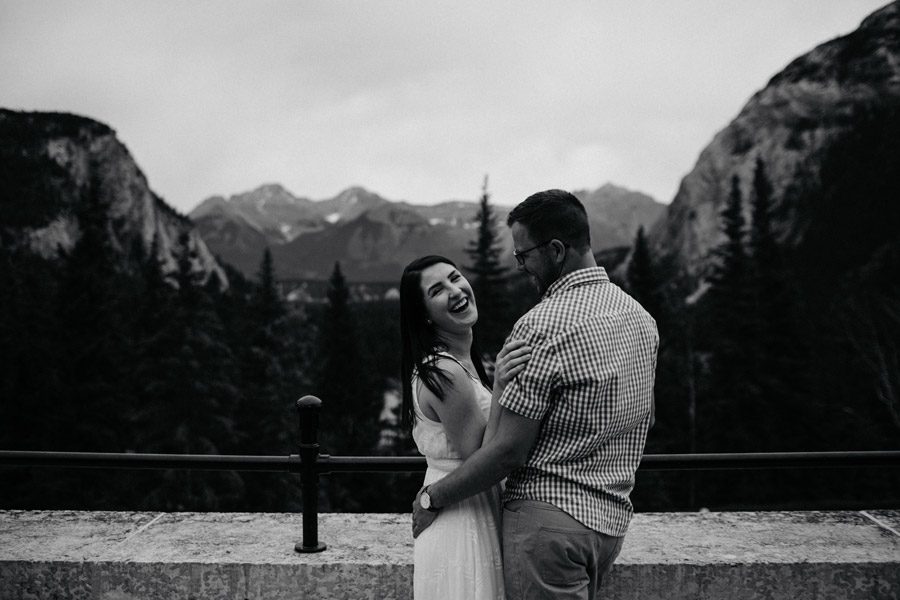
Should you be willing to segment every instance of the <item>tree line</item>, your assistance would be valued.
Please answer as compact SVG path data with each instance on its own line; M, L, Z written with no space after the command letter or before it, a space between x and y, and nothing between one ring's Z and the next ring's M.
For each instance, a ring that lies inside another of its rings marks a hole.
M624 279L620 281L657 319L661 335L656 392L658 421L648 440L649 452L753 452L894 450L900 441L900 208L897 204L900 121L897 110L862 112L844 135L822 153L798 167L782 198L775 198L765 162L758 156L750 177L731 176L728 196L719 214L719 240L707 258L708 269L694 288L685 288L686 277L665 260L652 255L643 231L637 233ZM799 508L854 508L895 505L900 497L896 468L712 471L677 475L648 474L635 492L638 507ZM788 210L794 210L802 235L796 240L778 240L772 224Z
M82 235L58 260L48 260L0 242L0 448L30 450L283 455L296 452L298 426L293 401L308 393L324 399L319 429L322 452L337 455L415 455L415 447L384 399L399 389L399 302L352 303L339 263L335 265L324 304L288 305L277 291L277 266L266 251L256 278L249 279L225 265L231 285L225 291L205 282L192 267L193 253L188 237L181 237L176 270L164 273L155 248L135 244L125 261L110 243L107 205L88 188L77 215ZM801 167L782 198L775 198L765 162L759 158L748 181L734 175L719 220L721 242L713 248L699 291L650 249L644 230L638 230L626 265L606 264L615 282L631 293L657 320L661 337L656 386L656 424L648 437L647 453L734 452L896 449L900 431L900 241L900 207L896 207L900 131L896 114L863 120L823 158L820 169ZM283 511L300 509L302 499L295 474L185 471L120 471L4 468L0 508ZM639 474L634 499L638 510L895 507L900 495L891 469L811 470ZM474 234L463 269L473 285L481 315L475 332L489 364L516 319L539 300L527 279L502 267L497 223L485 180ZM338 474L322 478L322 510L406 512L422 474L380 475ZM802 244L777 243L773 224L782 206L800 206L811 216Z

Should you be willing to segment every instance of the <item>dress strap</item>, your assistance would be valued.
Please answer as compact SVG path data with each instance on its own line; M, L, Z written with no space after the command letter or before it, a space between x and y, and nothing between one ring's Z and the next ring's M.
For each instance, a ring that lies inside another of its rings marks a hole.
M449 353L445 352L436 352L435 355L451 359L459 365L468 375L472 379L477 382L481 382L480 378L475 375L460 361L455 357Z
M439 421L435 421L424 414L419 402L417 390L417 384L419 380L418 374L414 370L412 377L411 388L412 404L413 402L414 411L419 417L429 422L439 423Z

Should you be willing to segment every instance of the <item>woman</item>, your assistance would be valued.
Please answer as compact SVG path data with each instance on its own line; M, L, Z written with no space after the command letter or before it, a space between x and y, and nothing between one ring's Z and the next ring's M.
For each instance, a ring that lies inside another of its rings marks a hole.
M427 256L411 262L403 272L400 288L404 417L412 425L414 441L428 463L424 483L425 487L448 474L493 435L499 410L492 410L508 382L520 372L530 356L530 349L517 341L504 346L497 358L493 390L473 340L472 328L479 316L471 287L451 260L438 256ZM501 548L499 534L500 488L497 487L440 510L435 522L414 541L414 596L416 600L504 599Z

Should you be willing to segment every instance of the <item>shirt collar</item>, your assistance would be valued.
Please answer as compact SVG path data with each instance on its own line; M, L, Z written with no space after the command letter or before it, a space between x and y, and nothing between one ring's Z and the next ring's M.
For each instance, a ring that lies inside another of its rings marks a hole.
M568 274L555 281L547 290L541 299L545 299L566 289L592 283L605 283L609 282L609 278L604 268L599 266L579 269Z

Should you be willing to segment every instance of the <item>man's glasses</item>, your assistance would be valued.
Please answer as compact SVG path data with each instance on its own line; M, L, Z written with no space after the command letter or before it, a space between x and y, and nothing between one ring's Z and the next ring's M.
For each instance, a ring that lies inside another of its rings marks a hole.
M552 242L552 239L541 243L537 245L522 251L514 250L514 256L519 266L524 266L525 258L526 255L534 250L544 246Z

